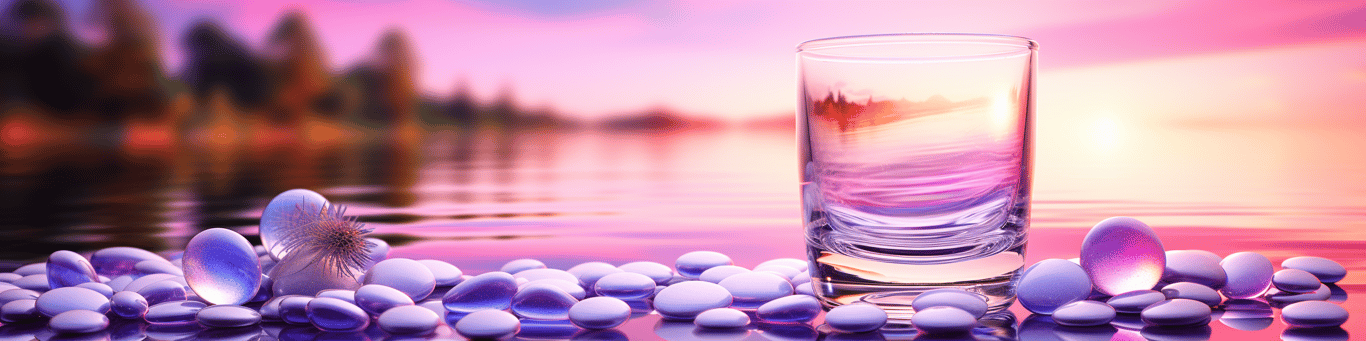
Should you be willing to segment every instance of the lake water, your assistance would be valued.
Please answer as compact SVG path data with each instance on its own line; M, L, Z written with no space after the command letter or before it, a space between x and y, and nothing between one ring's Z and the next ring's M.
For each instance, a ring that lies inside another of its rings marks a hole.
M110 246L133 246L173 253L203 228L224 227L254 235L260 210L273 195L292 188L311 188L342 205L395 246L390 257L445 259L471 274L490 271L515 258L537 258L558 269L594 259L618 264L644 259L669 264L687 250L713 250L730 255L738 265L749 267L767 259L804 256L795 135L791 130L725 128L666 132L572 130L494 131L430 131L409 139L278 140L272 143L229 145L185 142L154 146L120 143L6 146L0 160L1 257L12 266L40 260L55 250L89 251ZM1126 125L1105 130L1081 129L1041 121L1037 133L1032 221L1025 262L1076 257L1085 229L1108 216L1133 216L1154 227L1167 249L1205 249L1223 255L1239 251L1258 251L1277 263L1292 256L1311 255L1335 259L1349 268L1349 276L1339 284L1351 298L1341 303L1354 313L1366 311L1366 255L1366 152L1366 132L1363 128L1176 124ZM614 332L578 335L583 339L815 339L816 331L767 327L716 336L649 316L634 319ZM1004 325L997 334L1022 339L1066 339L1068 331L1055 331L1017 306ZM1243 331L1217 321L1209 324L1215 340L1258 340L1279 338L1286 328L1279 320L1260 330ZM1366 323L1357 315L1344 328L1353 335L1366 335ZM1141 332L1120 328L1113 338L1134 340ZM459 339L444 328L436 337Z

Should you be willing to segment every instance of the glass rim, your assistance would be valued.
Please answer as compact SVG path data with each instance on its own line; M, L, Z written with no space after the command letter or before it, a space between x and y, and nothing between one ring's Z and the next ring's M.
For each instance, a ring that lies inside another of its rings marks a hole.
M1038 44L1031 39L1019 36L996 34L958 33L889 33L830 37L810 40L797 44L796 51L801 57L835 61L926 61L992 59L1031 54L1037 50ZM920 54L852 53L847 51L851 48L885 45L913 45L915 44L936 44L942 46L958 45L969 46L995 45L1001 48L984 52L980 51L963 53Z

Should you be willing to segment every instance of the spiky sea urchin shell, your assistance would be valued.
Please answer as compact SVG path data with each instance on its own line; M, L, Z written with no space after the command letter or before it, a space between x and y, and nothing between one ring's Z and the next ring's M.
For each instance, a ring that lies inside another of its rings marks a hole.
M291 216L279 242L286 254L300 253L316 255L314 260L328 272L353 277L358 276L356 272L365 268L369 263L369 251L375 244L365 240L365 235L372 231L353 216L345 216L345 207L333 204L319 208L302 205L298 206L296 214Z

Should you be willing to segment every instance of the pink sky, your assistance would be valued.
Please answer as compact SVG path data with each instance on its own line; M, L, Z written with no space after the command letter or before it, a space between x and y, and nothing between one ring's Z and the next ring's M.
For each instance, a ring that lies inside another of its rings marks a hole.
M422 89L437 97L449 96L463 79L480 99L489 100L508 87L523 106L544 106L572 116L598 117L654 107L670 107L687 114L742 118L791 112L795 107L794 47L804 40L843 35L909 32L964 32L1029 36L1040 43L1040 110L1071 103L1066 100L1045 101L1046 96L1065 98L1124 97L1112 91L1163 89L1170 78L1183 81L1182 88L1223 89L1236 85L1226 78L1197 76L1213 64L1234 67L1228 72L1290 85L1246 96L1286 96L1290 100L1332 100L1334 108L1362 107L1357 95L1366 83L1366 64L1361 57L1366 48L1366 5L1355 2L1201 1L884 1L659 1L625 0L584 1L444 0L333 1L211 1L143 0L163 26L170 67L179 68L179 34L198 17L215 17L256 48L283 13L294 8L308 13L334 67L341 69L366 59L380 34L388 27L400 27L410 35L422 64L419 78ZM1067 86L1109 72L1117 75L1146 67L1142 85L1131 79L1098 79L1111 85ZM1297 71L1305 66L1332 75L1325 83ZM1156 91L1156 97L1186 95ZM89 5L71 0L76 11ZM1067 91L1048 89L1054 81ZM1248 59L1248 52L1271 54ZM1211 104L1196 97L1192 103Z

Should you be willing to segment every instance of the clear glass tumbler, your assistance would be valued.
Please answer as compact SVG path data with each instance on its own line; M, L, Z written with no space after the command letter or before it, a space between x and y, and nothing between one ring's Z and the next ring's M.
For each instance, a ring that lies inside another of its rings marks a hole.
M805 233L815 292L827 307L861 301L879 304L895 318L906 318L912 313L910 302L919 292L952 286L984 295L993 311L1005 308L1014 301L1014 283L1023 266L1030 207L1033 87L1037 43L1022 37L967 34L893 34L830 38L803 42L798 48L800 106L799 131Z

